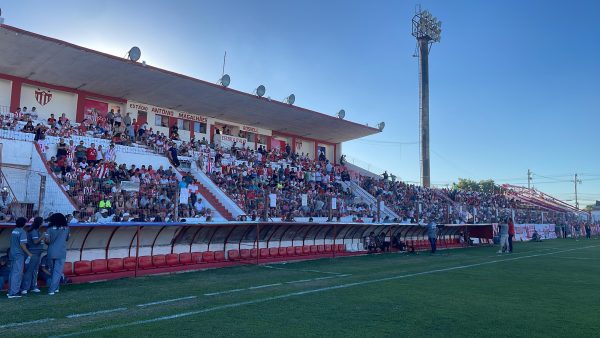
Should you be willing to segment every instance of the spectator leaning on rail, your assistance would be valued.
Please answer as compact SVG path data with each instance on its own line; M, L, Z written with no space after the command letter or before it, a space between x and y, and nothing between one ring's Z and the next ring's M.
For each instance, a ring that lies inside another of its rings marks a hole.
M48 245L47 264L51 273L51 279L48 291L48 295L53 295L59 291L59 286L63 273L64 265L66 257L66 248L69 237L69 230L66 218L62 213L55 213L48 218L49 224L49 228L45 238L46 244Z

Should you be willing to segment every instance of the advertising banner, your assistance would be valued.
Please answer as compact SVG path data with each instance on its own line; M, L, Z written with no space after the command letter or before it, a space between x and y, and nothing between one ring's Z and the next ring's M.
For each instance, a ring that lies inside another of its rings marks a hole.
M269 195L269 206L273 208L277 207L276 206L276 201L277 195L273 193L272 193L270 194Z
M528 241L532 239L533 234L536 230L542 239L556 239L555 224L515 224L515 241Z
M84 112L83 119L89 121L94 124L101 124L107 121L108 108L108 104L103 102L86 99L84 101ZM81 120L76 122L82 122Z
M246 146L245 145L247 141L246 139L232 136L220 134L216 134L218 135L215 135L215 144L216 144L221 147L226 148L231 148L234 142L235 142L237 148L241 148Z

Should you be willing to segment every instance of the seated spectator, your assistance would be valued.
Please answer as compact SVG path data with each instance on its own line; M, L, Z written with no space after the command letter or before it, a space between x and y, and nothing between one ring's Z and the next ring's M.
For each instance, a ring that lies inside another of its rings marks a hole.
M55 118L53 113L52 112L50 116L47 120L47 124L51 127L54 127L57 121L56 118Z
M36 107L32 107L32 109L30 113L30 116L31 120L36 121L39 117L38 113L36 109Z
M113 222L113 216L109 216L109 213L107 209L102 209L101 211L97 213L95 217L96 219L95 221L98 223L106 223Z
M24 126L22 129L23 132L28 133L33 133L35 132L35 128L31 120L29 120Z
M5 283L9 281L11 262L9 259L9 250L11 249L7 249L6 254L7 255L0 256L0 289L3 289Z
M377 244L378 238L374 232L370 232L369 236L367 238L367 249L369 253L376 253L378 249L378 242Z
M534 231L532 235L532 239L529 241L536 242L542 242L542 239L540 235L537 230L538 229L534 229Z

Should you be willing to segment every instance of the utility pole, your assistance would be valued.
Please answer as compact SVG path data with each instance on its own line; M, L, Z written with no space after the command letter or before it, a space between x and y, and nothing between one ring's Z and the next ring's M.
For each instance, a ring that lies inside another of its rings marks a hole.
M531 187L532 173L530 169L529 168L527 173L528 185L528 189L531 189Z
M579 178L578 180L578 175L579 174L575 173L574 180L575 198L576 208L579 209L578 197L577 186L579 184L582 182Z

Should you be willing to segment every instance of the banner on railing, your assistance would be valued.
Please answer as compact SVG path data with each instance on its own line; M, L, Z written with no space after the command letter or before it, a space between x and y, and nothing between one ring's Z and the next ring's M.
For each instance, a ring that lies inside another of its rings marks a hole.
M187 204L189 199L190 193L188 188L183 187L181 188L180 189L179 200L180 204Z
M121 181L121 186L122 190L129 191L139 192L140 188L140 184L139 182L125 181Z
M528 241L532 239L535 231L539 234L541 239L553 239L557 238L554 224L515 224L515 240L520 241Z

